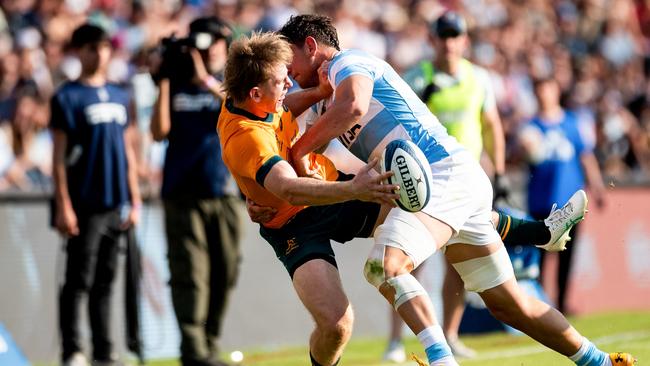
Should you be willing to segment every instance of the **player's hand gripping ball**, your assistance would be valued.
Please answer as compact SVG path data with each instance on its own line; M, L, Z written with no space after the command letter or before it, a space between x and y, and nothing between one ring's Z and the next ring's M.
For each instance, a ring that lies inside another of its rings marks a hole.
M428 202L430 194L432 175L429 163L423 153L415 144L410 141L404 140L394 140L387 145L383 153L381 163L381 168L382 172L391 171L395 174L387 180L389 184L396 184L401 187L397 193L401 196L397 201L398 206L404 210L411 212L416 212L421 210Z

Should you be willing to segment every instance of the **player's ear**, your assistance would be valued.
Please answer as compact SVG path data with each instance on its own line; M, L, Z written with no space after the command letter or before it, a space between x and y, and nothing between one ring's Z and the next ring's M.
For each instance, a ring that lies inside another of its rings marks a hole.
M255 102L260 102L261 98L261 93L260 88L256 86L249 91L249 97Z
M318 48L318 44L315 38L311 36L306 36L304 44L308 52L309 56L313 56Z

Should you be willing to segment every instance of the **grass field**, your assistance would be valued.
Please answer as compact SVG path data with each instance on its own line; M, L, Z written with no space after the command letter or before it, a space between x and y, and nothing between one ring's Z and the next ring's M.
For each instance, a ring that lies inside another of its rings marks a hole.
M633 353L638 360L638 366L650 365L650 310L646 312L633 312L601 314L569 319L571 323L583 334L605 351L623 351ZM573 365L569 360L539 345L525 336L513 336L499 333L487 335L462 337L464 342L479 352L478 358L459 362L464 366L540 366ZM309 366L306 347L291 347L277 350L261 350L257 349L243 350L245 357L243 366ZM385 339L361 339L353 337L339 366L382 366L395 365L379 362L385 343ZM415 352L424 359L423 351L415 339L411 337L406 339L407 353ZM155 361L147 364L154 366L178 366L177 361ZM406 366L415 365L414 361L410 362Z

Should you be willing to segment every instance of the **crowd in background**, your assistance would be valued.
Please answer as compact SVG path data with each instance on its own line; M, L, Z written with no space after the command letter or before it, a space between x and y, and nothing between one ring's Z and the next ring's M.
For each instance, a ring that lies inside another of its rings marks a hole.
M190 21L200 15L216 15L231 23L236 35L258 30L277 30L293 13L325 13L334 19L343 48L362 48L391 63L398 72L403 72L423 59L435 57L428 41L428 23L448 8L460 11L468 19L472 46L469 58L490 71L506 134L510 164L517 165L516 143L519 127L536 113L537 107L533 91L532 79L552 75L560 82L565 107L575 110L580 116L593 122L597 157L607 181L650 182L650 1L645 0L319 0L5 0L0 3L0 191L51 192L52 141L49 130L49 98L63 81L76 78L80 71L79 63L66 47L72 29L88 20L109 30L115 51L109 69L109 78L130 88L135 103L139 136L138 151L140 180L146 195L158 195L165 144L151 142L149 123L157 91L148 71L160 62L158 46L162 38L174 34L182 38Z

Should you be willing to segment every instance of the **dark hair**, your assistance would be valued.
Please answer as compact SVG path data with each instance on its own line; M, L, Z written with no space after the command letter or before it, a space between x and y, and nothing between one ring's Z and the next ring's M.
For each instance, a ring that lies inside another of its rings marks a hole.
M302 47L306 38L311 35L317 42L334 48L340 50L339 42L336 29L332 24L332 19L327 16L310 14L291 16L287 23L277 32L283 36L292 44Z
M110 41L109 37L104 29L96 25L88 23L85 23L74 30L71 37L70 44L69 44L71 48L76 49L83 47L84 45L102 42L103 41Z

